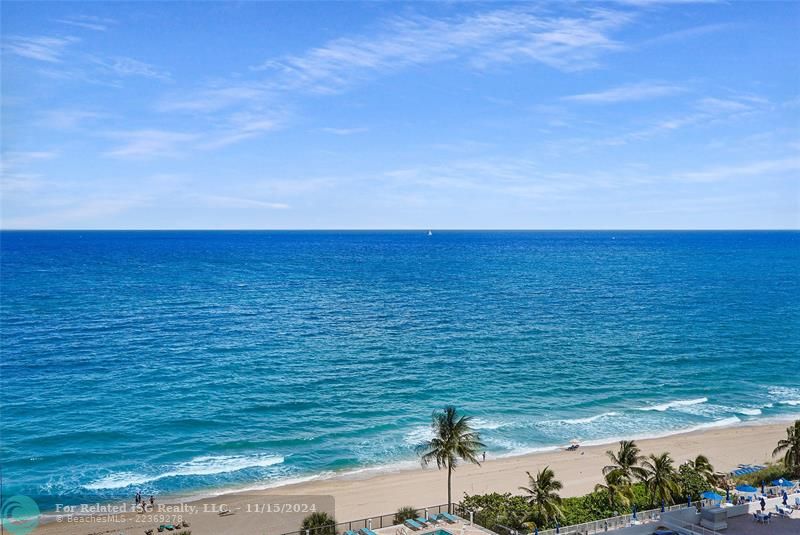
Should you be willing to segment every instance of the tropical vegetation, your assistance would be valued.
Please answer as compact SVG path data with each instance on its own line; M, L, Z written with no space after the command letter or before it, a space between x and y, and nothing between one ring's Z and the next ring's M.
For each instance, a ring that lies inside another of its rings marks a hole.
M616 451L607 451L610 463L602 469L604 481L595 486L594 492L579 497L563 498L559 495L562 485L551 468L546 467L534 474L528 472L529 487L520 487L521 495L495 493L480 495L465 495L459 505L463 508L474 512L476 523L494 531L515 530L524 532L552 528L558 523L562 525L578 524L629 513L635 507L639 510L650 509L681 502L690 497L695 501L700 499L702 492L714 488L718 477L707 457L700 455L677 468L669 453L644 457L635 441L621 441Z
M519 487L526 496L526 500L531 509L528 517L535 526L543 526L555 521L563 521L564 517L560 507L562 499L557 492L563 488L562 483L555 478L554 471L546 466L534 476L527 472L530 487Z
M773 457L783 454L783 462L786 468L791 472L800 476L800 420L796 420L792 425L786 429L787 437L780 440L773 452Z
M448 509L452 501L452 474L459 460L479 465L478 455L485 446L480 440L479 434L472 429L470 425L471 417L460 415L455 407L447 406L442 410L433 412L431 426L434 435L430 440L417 446L417 452L421 459L422 466L426 466L435 462L438 468L447 470L447 483Z
M305 517L302 522L301 527L302 531L310 530L313 535L336 535L336 530L335 526L336 522L334 518L325 512L317 511Z
M394 521L395 524L402 524L406 520L410 519L414 519L418 516L416 510L413 506L403 506L398 509L395 514Z
M674 462L669 453L665 452L659 455L651 454L648 459L642 462L642 467L644 470L644 476L643 480L650 496L653 498L654 503L672 503L679 494L679 484L676 471L674 467Z
M639 448L634 441L623 440L619 442L619 448L616 453L610 450L606 452L612 463L603 468L603 474L608 475L613 472L617 473L613 479L620 481L627 481L628 484L632 484L635 479L643 480L645 475L644 469L639 465L646 459L642 456Z

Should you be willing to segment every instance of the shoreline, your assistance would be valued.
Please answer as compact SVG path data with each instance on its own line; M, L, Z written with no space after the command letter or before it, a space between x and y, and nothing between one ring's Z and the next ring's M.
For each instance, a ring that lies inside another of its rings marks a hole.
M249 495L265 493L272 494L281 489L334 481L362 481L394 475L430 470L421 467L418 459L410 459L389 464L347 469L336 471L323 471L316 474L301 475L260 485L228 487L222 487L181 495L163 495L160 500L166 503L198 501L226 496L245 494ZM661 434L637 435L590 440L581 443L580 451L602 447L604 452L612 445L622 440L634 440L641 445L651 441L658 441L686 435L694 435L717 430L726 430L746 428L759 428L777 426L782 429L790 423L800 418L800 414L796 414L755 420L739 421L735 423L720 423L714 422L680 430L665 432ZM542 455L563 452L568 444L561 445L534 447L523 452L498 455L488 455L485 464L530 457L534 458ZM719 466L714 468L719 471Z
M221 503L243 514L222 517L209 513L202 513L191 521L193 534L220 533L220 518L224 518L223 524L232 528L231 534L246 531L244 523L253 517L243 513L254 500L302 500L306 497L330 497L335 503L335 517L339 522L392 513L405 504L417 507L432 506L447 503L446 475L435 468L417 467L373 474L370 469L362 469L356 474L339 473L325 479L314 479L258 489L238 489L183 498L183 503L205 507ZM453 501L457 502L466 494L518 492L519 487L527 484L526 471L534 471L550 465L563 485L562 497L582 495L592 491L602 478L601 469L607 462L606 451L613 448L614 441L606 444L582 446L576 451L555 450L508 457L490 458L480 466L462 464L453 473ZM709 428L654 438L636 440L644 455L670 451L676 466L700 453L708 456L716 471L728 472L739 464L762 464L773 461L771 454L778 440L784 437L787 421ZM49 522L40 526L38 533L88 534L87 526ZM164 497L156 503L175 503L171 498ZM282 533L292 529L280 528L275 531Z

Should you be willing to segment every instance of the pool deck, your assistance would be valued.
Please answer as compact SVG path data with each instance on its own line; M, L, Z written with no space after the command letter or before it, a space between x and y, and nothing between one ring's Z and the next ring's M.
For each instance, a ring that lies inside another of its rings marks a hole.
M744 515L728 519L728 528L719 533L723 535L800 535L800 511L794 511L790 518L776 518L774 514L770 523L766 524L757 523L751 515Z
M426 526L425 528L415 531L402 524L387 527L375 530L377 535L430 535L439 530L443 530L448 532L452 535L496 535L495 533L475 524L471 524L466 520L457 517L459 521L452 523L444 522L440 522L432 526Z

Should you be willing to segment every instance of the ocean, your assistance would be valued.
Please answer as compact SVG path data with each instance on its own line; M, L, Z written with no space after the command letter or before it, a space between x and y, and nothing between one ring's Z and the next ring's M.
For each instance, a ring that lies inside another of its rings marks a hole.
M393 470L416 465L414 446L428 436L431 411L451 403L474 418L491 458L551 449L577 439L587 444L796 416L800 409L800 233L796 232L435 232L206 232L4 231L0 236L2 459L3 492L34 495L44 504L88 497L110 500L134 494L181 495L239 488L260 488L345 473Z

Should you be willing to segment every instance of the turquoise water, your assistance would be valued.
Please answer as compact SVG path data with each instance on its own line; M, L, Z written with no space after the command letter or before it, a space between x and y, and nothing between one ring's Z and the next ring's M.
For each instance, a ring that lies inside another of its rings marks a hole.
M564 445L574 438L587 442L662 435L686 430L789 417L800 412L800 232L435 232L430 238L423 232L2 232L2 456L4 492L25 492L45 502L74 497L114 498L135 493L179 494L231 487L261 487L349 471L385 470L414 465L413 446L426 437L430 412L448 402L473 415L491 456L513 455Z

